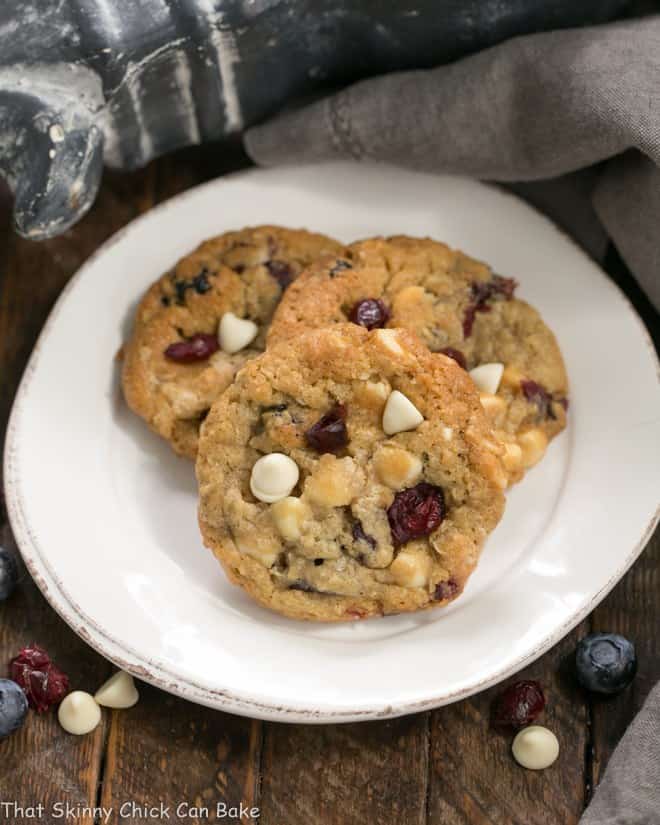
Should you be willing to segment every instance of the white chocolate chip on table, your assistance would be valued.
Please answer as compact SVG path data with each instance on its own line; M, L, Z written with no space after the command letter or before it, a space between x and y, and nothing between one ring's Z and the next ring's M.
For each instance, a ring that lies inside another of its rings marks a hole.
M484 393L494 395L497 393L504 370L504 365L500 363L486 363L478 366L469 371L470 376L479 390Z
M299 468L291 458L282 453L275 452L261 457L254 464L251 472L250 487L252 494L259 500L266 503L273 503L288 496L296 485L299 478Z
M58 710L58 719L63 729L67 732L74 735L84 735L94 730L101 721L101 710L93 696L83 691L72 691L62 701Z
M124 671L120 670L108 679L95 693L94 698L98 705L116 709L126 709L134 706L139 701L139 695L132 676Z
M227 312L222 317L219 323L218 332L218 339L221 349L228 354L235 354L250 344L256 337L258 333L258 326L252 321L248 319L242 319L231 312Z
M532 725L518 732L512 743L512 752L515 759L522 767L533 770L542 770L552 765L556 760L559 754L559 743L554 733L542 726Z
M417 427L424 421L424 417L410 400L404 394L397 390L393 390L390 394L384 408L382 423L384 432L388 435L393 435L402 432L411 430Z

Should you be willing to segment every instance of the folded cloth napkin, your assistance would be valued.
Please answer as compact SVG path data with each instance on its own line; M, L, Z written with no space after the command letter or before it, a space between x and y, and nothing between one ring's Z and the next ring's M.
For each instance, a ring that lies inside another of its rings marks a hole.
M660 683L658 683L648 697L643 707L626 732L612 756L602 781L596 790L591 803L580 821L580 825L658 825L660 821Z
M244 144L249 155L261 166L338 159L384 161L421 170L455 173L500 182L533 182L568 175L567 183L554 181L549 191L572 193L552 215L594 254L608 235L657 308L660 303L660 16L649 16L607 25L521 36L451 64L430 70L401 72L369 79L247 131ZM580 206L586 204L593 210L588 216Z

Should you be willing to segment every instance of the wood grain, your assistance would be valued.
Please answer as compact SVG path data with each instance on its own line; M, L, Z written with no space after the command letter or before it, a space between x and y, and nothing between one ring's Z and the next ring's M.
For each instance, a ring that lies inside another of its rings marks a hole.
M562 749L558 763L542 774L521 770L510 757L510 737L494 733L489 726L490 703L500 687L439 711L390 721L338 726L290 726L245 720L192 705L143 684L141 703L129 712L104 712L104 724L89 737L69 737L59 728L54 715L31 715L23 730L0 744L0 800L14 799L24 805L66 801L83 806L103 805L114 809L112 822L155 822L143 812L120 821L119 806L129 800L140 806L169 805L171 822L214 822L217 803L261 807L260 825L459 825L575 825L592 784L601 777L613 748L660 673L660 539L657 533L651 547L591 617L534 665L515 677L538 678L548 691L549 706L541 721L557 733ZM207 179L248 165L238 142L176 153L133 175L107 174L98 199L88 217L60 238L38 245L18 238L10 232L8 196L0 191L0 431L4 433L10 406L28 355L57 295L77 268L108 236L151 205ZM57 618L26 574L14 597L0 608L0 668L26 641L39 641L71 676L73 686L93 691L112 669ZM578 690L568 664L578 638L592 628L622 632L636 641L640 663L639 675L631 689L613 700L596 702ZM613 256L615 275L649 321L654 317ZM197 815L175 810L179 803L210 809ZM12 538L5 524L0 540L12 547ZM92 825L92 815L85 815L77 822ZM218 202L218 210L231 210L231 203ZM9 820L19 823L35 821L21 816ZM0 527L6 519L0 506ZM238 822L234 816L217 821Z
M135 825L154 822L147 809L163 805L168 811L167 822L202 823L216 821L219 802L230 808L244 804L248 809L258 805L258 771L261 742L260 723L218 712L180 700L146 685L139 685L142 700L134 709L113 712L110 725L101 805L114 811L109 823L122 823L122 805L127 801L135 804L137 808L126 807L124 811ZM257 822L255 817L246 816L242 819L233 816L217 819L222 822Z
M332 726L265 724L260 825L363 825L368 822L383 825L422 825L426 820L426 800L428 769L428 714L420 714L390 721Z
M592 631L621 633L635 643L639 666L636 679L628 689L618 696L600 699L591 698L591 783L595 786L600 780L613 750L634 716L641 707L652 687L660 678L660 529L658 529L641 557L608 597L592 614Z
M584 623L538 661L499 686L459 703L433 712L431 726L429 810L428 825L540 825L574 825L583 811L587 706L585 699L567 672L566 657L572 652L577 636L587 628ZM550 728L558 737L561 750L559 760L549 769L539 772L525 770L516 764L511 754L512 734L494 732L490 725L490 707L494 696L511 682L527 678L539 680L545 691L548 705L537 722Z
M24 727L14 735L0 742L0 801L14 801L24 807L41 803L50 811L55 803L66 801L80 807L95 806L104 748L104 725L88 737L74 737L66 734L57 722L55 711L40 714L30 711ZM2 677L7 675L7 664L20 648L34 641L43 646L69 677L72 688L94 692L110 672L110 665L86 646L49 606L19 560L22 579L17 590L7 602L0 604L0 657ZM5 526L0 532L0 542L18 556L9 528ZM4 820L19 825L35 820L27 815L16 815ZM93 816L87 815L79 820L80 825L93 825Z

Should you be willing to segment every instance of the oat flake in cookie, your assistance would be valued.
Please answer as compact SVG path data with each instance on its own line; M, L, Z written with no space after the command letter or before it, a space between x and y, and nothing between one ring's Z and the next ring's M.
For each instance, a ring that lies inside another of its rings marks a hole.
M291 288L275 314L269 335L269 344L295 336L304 329L349 321L367 328L405 328L414 331L431 350L443 354L469 370L488 364L498 381L487 380L481 391L482 405L505 450L503 461L511 482L516 481L544 455L549 440L565 427L568 402L568 384L562 356L553 334L533 307L515 297L516 281L493 272L489 266L434 240L403 237L375 238L352 244L340 258L332 257L315 262Z
M154 431L169 441L176 452L195 458L200 425L216 397L230 384L237 369L264 349L266 333L274 310L284 291L303 269L323 254L340 254L342 247L332 239L305 231L271 226L262 226L224 234L203 243L151 286L138 306L133 333L125 346L122 381L125 397L131 409L145 420Z
M308 332L273 347L241 368L233 383L214 404L202 428L197 464L200 499L199 519L204 540L221 562L230 578L263 605L294 618L328 621L345 620L442 606L458 596L476 565L484 541L503 513L505 477L499 460L503 447L493 438L475 388L467 373L451 360L435 356L408 330L369 330L351 323ZM389 435L382 429L386 410Z

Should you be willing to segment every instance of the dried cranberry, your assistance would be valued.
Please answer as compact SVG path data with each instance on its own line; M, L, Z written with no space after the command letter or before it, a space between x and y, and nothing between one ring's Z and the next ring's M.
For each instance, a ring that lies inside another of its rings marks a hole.
M44 712L62 700L69 690L69 682L67 676L52 663L46 651L37 645L33 644L22 649L19 653L10 663L10 676L25 692L30 707L38 712Z
M532 380L524 380L520 382L523 394L527 401L536 405L540 415L544 418L548 417L555 418L552 408L552 396L542 385Z
M365 327L368 330L384 327L390 316L389 310L381 299L364 299L356 303L353 307L349 315L349 320L355 324Z
M465 370L467 369L467 362L465 356L461 351L451 347L446 347L438 351L441 353L454 360L459 366Z
M187 340L174 343L168 346L164 352L165 357L173 361L180 363L190 363L206 359L219 349L218 341L216 336L211 334L204 334L200 333L193 336Z
M533 722L542 712L546 703L545 696L540 684L535 681L520 681L510 685L500 694L495 698L491 710L491 719L494 726L503 727L521 728Z
M377 543L375 538L364 531L362 524L360 520L355 520L352 526L352 535L355 541L363 541L370 545L371 549L375 548Z
M294 279L294 274L290 265L283 261L274 259L267 261L265 265L271 275L278 283L284 291Z
M464 337L469 337L472 331L475 318L477 312L490 312L491 308L487 302L498 299L510 300L513 296L517 283L514 278L507 278L497 275L492 275L490 280L473 282L471 286L472 301L467 307L464 314L463 325Z
M459 587L458 583L452 578L445 581L438 582L435 588L433 597L435 601L443 601L448 599L455 595Z
M400 546L411 539L429 535L440 525L446 515L446 508L442 489L427 482L422 482L413 487L397 492L387 512L394 546Z
M304 433L306 445L320 453L333 453L339 451L348 444L348 433L345 422L347 412L345 405L337 404Z

